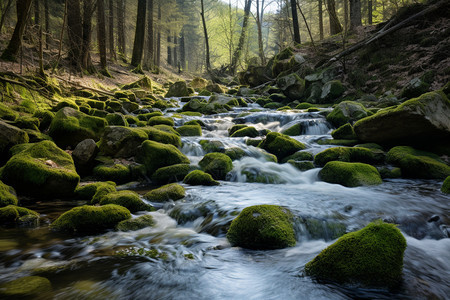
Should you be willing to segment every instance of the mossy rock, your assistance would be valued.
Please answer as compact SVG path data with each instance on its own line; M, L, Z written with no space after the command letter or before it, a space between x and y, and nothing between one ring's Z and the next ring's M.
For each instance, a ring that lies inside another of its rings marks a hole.
M163 115L162 112L158 111L153 111L155 112L151 112L142 114L138 114L137 117L139 120L143 121L147 121L153 117L157 116L161 116Z
M179 127L175 130L182 136L201 136L202 134L202 130L200 126L198 125L184 125Z
M326 118L328 122L332 123L334 126L339 127L347 123L352 123L356 121L366 117L370 115L369 111L361 104L356 102L350 101L343 101L336 106L330 114L328 114Z
M298 123L282 131L281 133L285 135L292 136L297 136L302 134L302 124L300 123Z
M242 124L237 124L235 125L234 125L228 129L228 135L230 136L236 132L237 131L244 128L248 127L248 125Z
M271 132L266 135L266 138L257 146L263 149L276 156L279 161L288 156L300 150L305 149L305 145L298 141L280 133L275 132Z
M255 127L251 126L247 126L236 131L230 136L233 137L249 137L253 138L259 136L259 132L257 131Z
M2 207L10 205L17 205L18 201L14 188L5 184L1 181L0 182L0 207Z
M29 138L29 142L31 143L35 143L47 140L50 140L51 142L52 138L51 137L39 131L28 129L24 129L24 130L27 134Z
M283 106L283 104L276 102L272 102L265 104L263 107L267 109L277 109Z
M429 91L430 85L430 84L425 82L419 78L414 78L406 84L401 91L400 96L400 97L410 99L419 96Z
M1 298L5 297L5 299L46 299L52 298L52 287L50 281L46 278L38 276L26 276L1 284L0 287L0 296Z
M428 152L419 150L406 146L398 146L391 149L387 154L387 162L400 167L401 171L403 177L412 178L439 179L443 179L450 175L450 167L435 154Z
M151 127L168 133L174 134L180 136L180 134L175 130L173 126L162 124L158 124L160 125L155 125Z
M214 152L206 154L200 161L199 165L201 169L212 176L216 180L225 180L226 174L232 170L233 166L231 158L222 153Z
M225 150L225 146L221 141L215 140L200 140L199 143L202 147L203 150L208 153L215 152L224 152Z
M157 125L161 125L161 124L170 126L174 126L174 122L173 118L160 116L155 116L149 119L147 124L151 126Z
M337 99L344 93L345 89L345 88L339 80L333 80L324 84L320 98L322 103L332 102L336 102Z
M17 118L13 125L19 128L24 129L29 129L38 131L40 123L38 118L29 116L19 116L21 117Z
M378 170L382 179L389 178L401 178L402 175L401 170L401 169L397 167L395 168L381 167L383 168L379 168Z
M85 205L73 208L70 210L64 213L51 224L51 228L56 230L77 233L95 233L102 232L108 229L112 229L120 222L131 218L130 211L126 208L118 205L110 204L100 206L93 206Z
M245 208L232 222L227 233L227 238L232 246L238 246L251 249L278 249L293 246L296 244L295 234L293 226L293 216L288 209L274 205L257 205Z
M301 171L306 171L315 168L315 167L312 161L302 161L292 160L288 160L287 162L296 168Z
M353 163L338 161L330 161L320 170L319 175L320 179L329 183L333 183L340 184L347 187L353 187L371 185L377 185L382 183L382 179L377 169L370 165L362 163Z
M207 86L208 82L206 79L199 77L195 77L190 83L189 85L193 88L196 89L203 89Z
M113 164L111 165L103 164L96 166L93 170L93 174L97 179L107 181L112 181L118 184L125 183L131 181L131 175L130 170L127 166L120 164Z
M1 162L9 158L9 152L10 148L16 145L30 142L29 141L29 137L27 133L19 128L11 125L7 123L0 120L0 162Z
M148 127L142 128L146 133L148 137L148 139L154 141L165 144L170 144L176 147L180 147L181 145L181 139L177 132L175 132L175 133L164 130L157 129L164 125L157 125L153 127Z
M108 100L107 102L106 100L106 110L110 112L121 112L123 110L123 106L121 101L112 100Z
M106 194L99 202L100 205L104 205L113 204L122 206L128 209L132 213L139 211L143 211L146 210L151 211L153 208L142 201L137 193L133 191L126 190L118 191Z
M311 153L303 151L300 151L286 157L282 160L281 159L281 163L285 163L289 161L289 160L300 161L311 161L315 158L314 157Z
M441 188L441 191L446 194L450 194L450 176L448 176L444 181Z
M371 150L366 148L354 147L334 147L325 150L315 155L314 162L319 166L323 166L327 163L331 161L357 162L368 163L368 164L380 162L382 161L384 156L383 153L378 153L379 150Z
M129 126L127 120L123 114L116 112L115 113L111 113L106 116L105 118L108 123L108 125L123 126Z
M180 185L176 183L171 183L150 191L150 192L146 193L144 197L148 200L155 202L163 202L171 200L177 200L181 199L185 197L185 189Z
M320 279L342 283L359 284L369 287L385 287L392 288L397 286L401 283L403 263L403 255L406 248L406 240L396 226L379 221L370 224L358 231L345 234L334 243L325 249L311 261L306 264L305 269L306 274Z
M224 154L231 158L231 160L236 160L240 159L246 155L245 151L238 147L231 147L233 148L229 148L225 149L225 150Z
M157 169L168 166L176 164L188 164L190 163L189 159L174 146L169 144L164 144L157 142L148 140L142 143L140 150L140 152L136 158L138 162L143 163L146 167L148 175L152 175Z
M104 184L98 185L97 186L94 194L91 199L90 203L93 204L99 204L108 194L116 192L116 184L113 182L105 182Z
M212 186L221 184L218 181L214 180L212 176L211 175L200 170L194 170L186 175L183 181L185 183L191 185L199 185Z
M122 231L134 231L153 226L155 222L154 221L152 216L150 215L144 215L133 219L130 219L119 222L117 226L116 227L117 230Z
M0 119L6 120L9 121L15 121L18 116L18 113L2 103L0 103Z
M305 102L303 102L299 104L294 108L297 109L307 109L314 106L313 105L313 104Z
M98 144L99 146L100 152L106 155L114 157L122 157L127 158L136 155L137 149L142 143L144 141L148 139L148 135L145 130L139 128L133 128L118 126L107 126Z
M152 82L150 78L146 76L143 76L138 80L129 84L122 86L122 89L126 90L140 88L140 89L144 89L149 92L152 92Z
M352 125L348 123L346 123L338 128L338 129L332 131L331 136L332 134L333 139L337 139L356 140L357 138Z
M80 178L75 169L74 163L71 156L59 148L51 141L43 141L35 144L25 144L16 146L12 148L13 156L5 165L1 174L1 179L7 184L13 186L19 194L30 195L37 197L55 198L72 196Z
M187 85L185 81L178 81L171 85L168 91L165 96L166 98L175 97L182 97L189 96L190 94Z
M111 192L115 191L115 189L116 183L112 181L108 181L104 182L96 182L83 185L76 188L74 195L79 199L87 200L91 200L94 196L96 194L97 190L107 187L112 187Z
M43 131L48 129L55 115L54 113L48 110L39 110L34 113L33 116L39 119L39 130Z
M53 106L53 111L56 112L57 112L62 109L67 107L75 110L79 110L79 106L71 100L62 100L64 101L60 101L54 108Z
M155 171L152 176L152 181L154 181L159 184L166 184L168 183L182 181L185 176L190 172L191 168L189 164L174 164L176 165L172 165L165 167L160 168Z
M37 226L39 221L39 214L32 210L14 205L8 205L0 208L0 225L13 225L26 226L28 227L33 226Z
M73 148L80 142L86 139L93 139L98 141L107 124L105 119L100 118L87 115L83 113L68 107L65 107L57 112L50 126L49 134L58 146L64 148L69 146Z
M320 145L325 145L344 146L351 147L356 145L360 142L358 140L354 140L338 139L339 140L333 139L321 139L316 142Z

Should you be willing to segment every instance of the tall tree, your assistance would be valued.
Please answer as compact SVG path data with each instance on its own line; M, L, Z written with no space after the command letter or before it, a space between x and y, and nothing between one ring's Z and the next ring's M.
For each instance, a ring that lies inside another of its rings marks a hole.
M40 21L40 0L34 0L34 24L38 26L39 26L41 22Z
M335 2L335 0L327 0L327 7L329 15L330 29L330 34L333 35L337 34L341 32L342 32L342 27L339 21L338 17L336 13Z
M125 23L126 5L126 1L124 0L117 0L117 30L118 46L119 56L125 63L126 61L126 48L125 29Z
M12 0L7 0L7 3L5 5L1 15L0 24L0 33L2 29L6 19L6 17L9 13L9 11L14 1Z
M32 0L17 0L16 6L17 16L17 22L13 34L9 43L2 55L1 58L5 60L14 61L16 60L18 53L22 45L22 37L24 33L26 25L32 2Z
M252 0L246 0L245 6L244 9L244 16L242 28L237 48L235 50L233 57L232 62L229 69L231 74L235 74L237 67L241 57L244 44L247 33L248 24L249 19L249 15L251 7Z
M73 67L80 71L82 67L81 65L81 61L83 30L82 24L81 9L81 4L80 0L76 0L74 1L70 0L66 0L67 8L67 28L69 44L69 53L68 57Z
M201 15L203 27L205 41L206 51L206 67L207 71L210 71L211 67L210 60L210 55L209 40L205 17L204 2L205 1L201 0Z
M108 0L109 11L108 24L108 37L109 51L110 59L112 60L116 60L115 44L114 37L114 1L112 0Z
M170 31L169 29L167 36L167 61L168 65L172 65L173 64L172 59L172 53L171 42L172 44L171 38Z
M256 20L258 35L258 51L262 66L263 65L265 64L265 56L263 46L262 30L262 26L264 7L264 0L262 0L261 6L259 0L256 0Z
M356 28L360 26L362 26L361 13L361 0L350 0L350 30L354 30Z
M293 25L294 37L294 42L298 44L302 43L301 42L299 27L298 17L297 10L297 1L295 0L290 0Z
M141 64L142 57L143 53L145 37L145 30L146 8L146 0L138 0L136 26L134 43L133 47L133 51L131 63L132 66L137 66Z
M81 65L83 69L91 73L95 72L91 59L90 50L91 45L92 29L92 17L94 13L96 2L93 0L83 0L83 10L82 33L82 46L81 51L82 49L81 57L82 61Z
M348 30L349 28L349 0L343 0L344 4L344 30Z
M45 41L46 49L49 49L50 31L50 20L49 5L48 0L44 0L44 9L45 27Z
M319 34L320 40L323 40L324 36L323 19L323 5L322 0L318 0L318 5L319 23Z
M102 71L106 72L107 67L106 56L106 38L105 5L104 0L97 0L97 30L98 28L97 35L100 58L100 63Z
M186 68L186 52L185 41L184 30L182 30L180 40L179 42L180 46L180 67L181 71L185 70Z
M158 28L156 46L156 51L155 64L158 68L160 67L161 53L161 22L162 14L161 7L161 3L162 2L158 1L158 16L157 14L158 22Z
M372 0L368 0L368 24L371 25L372 25L373 21L373 7L372 7L373 5Z
M147 3L148 16L147 19L147 45L145 55L145 64L146 68L151 68L154 62L154 0L148 0Z

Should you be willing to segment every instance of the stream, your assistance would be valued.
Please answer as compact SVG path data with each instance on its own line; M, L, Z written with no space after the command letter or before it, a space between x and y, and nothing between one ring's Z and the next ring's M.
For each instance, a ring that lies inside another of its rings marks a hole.
M229 138L227 129L236 124L249 124L260 130L266 129L279 132L297 123L302 123L303 135L292 137L308 146L304 151L314 154L332 146L317 144L318 139L331 138L332 127L321 114L299 111L278 111L262 109L255 103L246 108L236 108L228 113L200 117L186 116L175 118L176 127L194 119L201 120L206 126L201 137L182 137L182 152L188 156L192 164L197 164L206 153L198 142L205 139L222 142L224 148L238 147L248 155L233 162L234 168L218 186L191 186L183 184L187 196L181 200L162 203L151 203L158 211L146 213L154 216L155 226L129 232L110 231L101 235L85 236L71 236L50 231L48 225L63 212L71 208L85 203L81 201L27 202L21 204L40 213L42 218L40 228L3 228L0 232L0 282L34 274L48 278L53 286L53 294L43 295L44 299L296 299L447 299L450 291L450 231L449 196L440 192L442 181L432 180L388 179L378 186L350 188L318 180L318 168L302 172L289 164L279 164L268 161L261 149L246 145L246 138ZM403 282L398 290L369 289L318 282L303 274L304 265L344 233L360 229L377 218L398 224L408 243L404 259ZM296 217L295 224L297 243L294 247L276 250L249 250L230 246L225 236L230 223L243 208L260 204L275 204L289 208ZM250 174L265 178L267 182L252 182ZM137 192L144 195L152 186L138 186ZM176 113L167 111L167 117Z

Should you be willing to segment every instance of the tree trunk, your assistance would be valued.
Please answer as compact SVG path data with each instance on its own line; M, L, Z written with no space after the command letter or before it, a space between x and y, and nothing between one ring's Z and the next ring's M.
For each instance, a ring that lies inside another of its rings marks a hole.
M97 35L98 43L100 59L100 65L102 70L106 70L107 66L105 65L107 64L106 59L106 36L105 11L105 7L104 0L97 0L97 30L98 28Z
M204 4L203 0L201 0L201 14L203 27L205 40L206 50L206 67L207 71L210 71L211 67L210 62L210 57L209 40L208 35L205 18L204 11Z
M361 13L361 0L350 0L350 30L354 30L356 28L360 26L362 26Z
M293 23L294 38L294 42L297 44L300 44L301 42L299 27L298 17L297 10L297 1L295 0L290 0L292 17Z
M156 48L156 54L155 63L158 68L160 67L161 51L161 20L162 16L161 9L161 4L162 3L158 2L158 28Z
M135 35L131 65L137 67L141 63L143 52L145 36L145 30L146 8L146 0L138 0L137 17Z
M16 5L17 9L17 22L12 36L7 47L4 51L1 57L2 59L10 61L14 61L17 59L17 55L22 45L22 37L24 33L26 25L32 2L32 0L18 0Z
M342 27L337 16L335 6L335 0L327 0L327 7L329 15L330 25L330 34L333 35L337 34L341 32L342 32Z
M348 1L350 0L343 0L344 4L344 30L348 30L349 28L349 5Z
M373 13L372 0L368 0L368 24L371 25L373 24Z
M320 40L323 40L324 36L323 19L323 14L322 7L323 9L322 0L319 0L318 6L319 12L318 10L319 16L319 30Z
M114 61L116 60L115 46L114 37L114 1L112 0L108 0L109 2L109 9L108 28L108 37L109 51L110 59Z
M94 12L95 4L95 0L84 0L83 5L83 11L82 34L82 56L81 54L82 62L82 68L86 70L90 73L94 73L94 68L92 64L90 53L91 40L92 34L92 17Z
M34 24L39 26L41 22L40 21L40 0L34 0Z
M44 0L44 8L45 26L45 32L44 30L45 38L45 47L48 51L49 47L50 31L50 24L49 7L48 0Z
M251 5L252 0L246 0L246 4L244 8L244 17L242 29L238 45L234 53L232 63L230 66L230 70L231 74L235 74L237 67L238 64L242 54L242 50L244 45L248 24L249 16Z
M67 6L67 27L69 42L69 52L68 56L72 66L76 68L79 71L81 71L81 52L83 31L81 13L81 5L80 0L73 1L71 0L66 0Z
M185 70L186 68L186 53L185 42L184 31L182 31L180 39L180 61L181 71Z
M125 4L125 0L117 0L117 29L118 47L119 55L124 62L126 62L126 52L125 33L125 12L126 8Z
M259 0L256 0L256 20L258 35L258 51L262 66L263 65L265 65L265 57L263 48L262 29L262 21L260 15L260 7ZM262 7L261 10L263 9Z
M169 66L172 65L172 55L171 44L171 40L170 31L168 31L167 38L167 62Z
M178 48L177 43L178 43L177 39L177 35L174 35L173 38L173 66L177 67L178 65L178 55L177 46Z
M148 15L147 22L148 20L147 29L147 46L145 54L145 65L147 68L151 68L153 64L154 60L154 27L153 29L154 23L154 17L153 12L154 0L148 0L147 5Z
M2 29L3 28L6 17L8 14L13 2L13 0L8 0L8 1L5 6L4 11L2 13L0 23L0 34Z

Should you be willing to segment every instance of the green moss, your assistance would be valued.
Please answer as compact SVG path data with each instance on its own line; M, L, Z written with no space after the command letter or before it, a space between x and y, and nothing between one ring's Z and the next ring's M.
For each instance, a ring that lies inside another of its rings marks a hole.
M222 153L214 152L206 154L200 161L199 165L205 172L211 174L214 179L219 180L225 180L226 174L232 170L233 166L231 158Z
M139 88L144 89L147 91L152 92L152 82L150 78L146 76L143 76L138 80L129 84L122 86L122 89L126 90L130 89Z
M0 208L0 224L5 225L33 226L37 226L39 219L39 214L32 210L14 205L8 205Z
M166 98L175 97L180 97L189 96L190 93L189 93L187 85L185 81L178 81L171 85L168 92L167 92L165 96Z
M154 225L154 221L152 216L150 215L145 215L132 219L130 219L122 221L117 225L116 229L120 231L134 231L149 227Z
M238 246L253 249L276 249L294 246L296 242L295 238L295 234L292 222L293 217L290 211L282 207L274 205L257 205L246 208L233 220L227 233L227 238L230 242L232 246Z
M105 118L108 123L108 125L125 126L129 126L129 125L125 117L120 113L109 113Z
M108 182L98 185L97 186L94 195L93 195L91 200L91 204L97 204L101 202L109 193L113 193L116 192L116 186L114 182L112 184L109 182Z
M381 167L383 168L379 168L378 170L380 174L381 178L399 178L402 176L400 168L395 168Z
M194 170L185 176L183 182L190 185L201 185L210 186L219 185L219 182L215 181L210 174L204 172L200 170Z
M153 117L157 116L161 116L163 115L162 112L158 111L154 111L156 112L152 112L143 114L140 114L136 117L140 120L143 121L147 121Z
M248 127L248 125L242 124L235 124L237 125L233 125L230 129L229 127L228 132L229 136L233 135L235 132L241 129Z
M55 115L54 113L48 110L39 110L34 113L33 116L39 119L39 129L42 131L48 129Z
M189 159L174 146L172 145L159 143L154 141L144 141L142 145L140 154L136 158L137 160L145 165L147 170L148 175L153 174L157 169L171 165L184 163L189 164L190 163Z
M373 163L380 162L379 157L371 150L366 148L354 147L333 147L325 150L315 155L314 162L319 166L323 166L327 163L331 161L357 162L369 163Z
M315 168L315 167L312 161L303 161L289 160L286 162L292 165L297 168L297 169L301 171L306 171Z
M93 170L93 174L97 179L107 181L107 180L112 181L118 184L129 182L131 179L131 175L130 171L128 167L121 164L115 164L111 165L100 165L96 166Z
M163 186L159 188L153 190L145 194L145 198L151 201L158 202L164 202L170 200L177 200L181 199L185 197L185 189L180 185L176 183L172 183Z
M281 162L281 163L285 163L289 161L289 160L300 161L311 161L315 158L314 157L311 153L303 151L298 151L300 152L297 152L284 158Z
M148 135L148 139L161 143L166 144L170 144L176 147L180 147L181 145L181 139L179 135L171 133L152 127L146 127L141 129Z
M177 132L182 136L200 136L202 135L202 131L200 126L198 125L184 125L177 128L176 129Z
M15 126L22 129L29 129L38 131L40 123L38 118L34 117L26 116L20 116L19 119L18 117L14 123L14 127Z
M130 211L124 207L112 204L100 206L91 206L85 205L80 207L76 207L64 213L51 224L51 228L57 230L61 231L85 233L93 233L102 232L107 229L112 229L121 221L132 218L131 217Z
M159 184L166 184L172 182L177 182L183 180L184 177L189 173L190 169L190 165L186 164L176 164L169 166L160 168L155 171L151 179L155 182Z
M448 176L444 181L442 185L441 190L443 193L450 194L450 176Z
M10 205L16 205L18 204L18 200L15 194L14 188L7 185L0 181L0 207L2 207Z
M301 123L298 123L282 131L281 133L290 136L297 136L302 134L302 127Z
M306 264L305 269L306 274L321 279L329 280L341 283L359 283L365 286L381 287L394 287L401 283L403 262L403 256L406 246L406 240L398 229L392 224L383 223L381 221L368 224L365 228L358 231L349 233L343 236L336 242L324 250L310 262Z
M338 139L355 140L357 139L356 135L351 124L347 123L334 130L333 130L331 134L334 139Z
M347 187L353 187L365 185L377 185L382 183L380 175L376 168L370 165L362 163L353 163L338 161L331 161L327 163L319 173L320 179L329 183L335 183L343 185Z
M10 150L15 154L6 164L1 175L1 179L7 184L13 186L19 194L23 194L51 198L72 196L74 190L78 184L80 178L76 172L74 164L71 156L59 148L52 141L44 141L34 144L25 144L26 147L17 146Z
M183 115L190 116L201 117L202 115L202 114L198 112L187 111L179 113ZM198 120L191 120L194 121L200 121ZM190 120L189 122L191 122ZM187 125L189 125L188 123Z
M305 145L298 141L289 137L289 136L274 132L269 132L266 137L258 146L263 149L278 157L276 158L281 161L284 158L300 150L305 149Z
M126 208L133 213L139 211L147 210L151 211L153 208L142 201L137 193L132 191L126 190L122 190L106 194L100 201L99 204L101 205L114 204L122 206Z
M283 106L283 104L276 102L270 102L266 104L263 107L267 109L277 109Z
M242 128L235 131L231 136L232 137L249 137L253 138L259 136L259 132L257 131L255 127L251 126L247 126L247 127Z
M77 187L75 191L75 195L78 199L91 200L99 189L106 188L107 190L110 186L111 187L110 191L113 192L115 191L116 182L109 181L105 182L97 182L84 185L80 186Z
M37 299L50 298L53 296L51 295L52 287L50 281L46 278L38 276L26 276L4 283L0 285L0 297L7 299Z
M199 143L202 147L203 150L208 153L215 152L223 152L225 148L224 144L221 142L217 140L200 140Z
M356 102L348 101L343 101L337 105L331 113L327 115L327 121L331 123L337 127L341 126L348 122L353 122L366 117L370 114L362 104Z
M299 104L294 108L297 109L307 109L314 106L313 105L313 104L305 102Z
M417 150L411 147L405 146L397 146L390 150L387 155L387 162L400 167L404 177L415 178L443 179L450 175L450 167L435 154L429 152Z
M71 108L75 110L79 110L79 108L77 104L72 100L62 100L64 101L60 101L53 109L53 111L57 112L63 108L67 107Z
M234 147L230 148L227 148L224 153L226 155L229 157L233 160L237 160L245 156L247 156L246 155L245 151L238 147Z
M149 119L147 124L151 126L156 125L164 124L165 125L174 126L174 122L173 118L164 117L160 116L154 116Z
M321 139L316 142L320 145L325 145L344 146L351 147L356 145L360 142L357 140L353 140L337 139L339 140L333 139Z
M0 103L0 119L1 119L9 121L15 121L19 114L7 106L2 103Z

